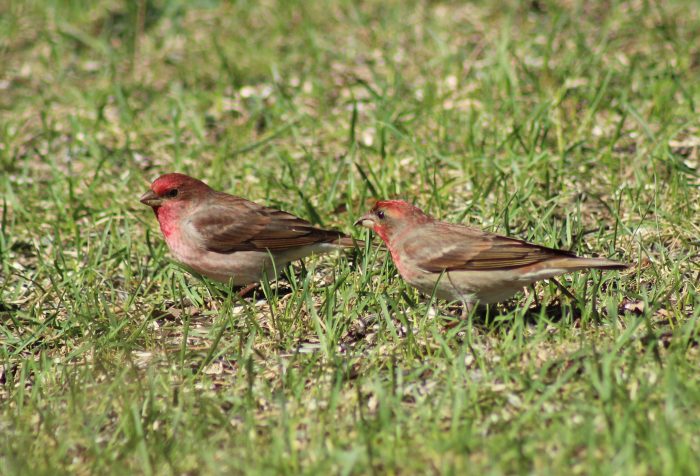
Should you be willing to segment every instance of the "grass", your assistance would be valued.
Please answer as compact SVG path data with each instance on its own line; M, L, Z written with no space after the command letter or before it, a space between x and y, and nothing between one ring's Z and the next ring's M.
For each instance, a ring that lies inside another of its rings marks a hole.
M694 1L382 2L133 1L8 0L0 9L0 474L238 474L467 474L691 474L700 472L699 282L700 182L698 174L700 147L700 9ZM635 263L628 273L575 273L563 281L578 299L571 301L549 282L519 297L451 329L444 327L452 311L445 303L431 303L402 282L383 249L310 259L287 270L287 280L264 285L255 299L240 300L220 285L195 278L171 262L152 213L137 201L150 180L172 170L200 177L214 187L275 206L366 239L351 223L379 198L402 197L441 217L589 255L609 256Z

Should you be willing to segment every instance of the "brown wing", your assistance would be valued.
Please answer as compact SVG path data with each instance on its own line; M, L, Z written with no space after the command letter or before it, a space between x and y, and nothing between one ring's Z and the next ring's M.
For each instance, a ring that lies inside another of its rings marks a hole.
M457 270L506 270L528 266L551 259L565 257L576 258L573 253L566 251L553 249L533 244L520 240L484 232L479 230L459 225L440 223L435 223L435 236L440 236L440 242L433 246L420 245L420 240L409 241L405 248L407 253L417 259L419 267L430 272L439 272Z
M331 242L346 236L340 232L321 229L302 219L286 212L262 206L244 199L222 193L218 195L216 205L210 206L194 215L190 220L194 229L198 231L204 247L208 250L223 253L229 253L237 251L266 250L285 250L316 243Z

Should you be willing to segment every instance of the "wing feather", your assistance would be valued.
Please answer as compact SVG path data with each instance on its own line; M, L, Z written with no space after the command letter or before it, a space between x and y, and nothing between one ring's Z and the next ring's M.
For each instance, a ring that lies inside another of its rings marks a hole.
M267 250L282 251L316 243L330 242L345 236L344 233L317 228L307 221L286 212L266 207L241 198L221 193L217 195L216 205L210 206L196 214L190 219L191 225L197 232L203 245L207 250L223 253L230 253L238 251Z
M493 234L465 226L436 222L435 236L440 236L439 246L429 247L420 244L422 240L407 240L406 252L417 260L419 267L427 271L437 273L445 271L464 270L508 270L532 265L555 258L569 257L576 258L573 253L532 244L521 240ZM436 251L427 251L426 248L431 248Z

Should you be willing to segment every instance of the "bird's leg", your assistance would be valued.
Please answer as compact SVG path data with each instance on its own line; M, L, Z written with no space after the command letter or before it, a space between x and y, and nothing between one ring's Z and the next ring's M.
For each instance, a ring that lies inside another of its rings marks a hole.
M531 284L526 286L522 289L522 290L525 296L526 300L530 297L530 294L532 294L534 303L536 308L539 308L540 305L539 300L537 295L537 291L534 283Z
M475 302L471 301L469 302L463 301L463 307L460 319L465 321L468 317L468 316L476 306Z
M238 295L242 298L246 297L248 294L259 286L259 283L252 283L248 285L239 290Z
M540 298L537 297L537 289L534 284L529 285L532 289L532 297L535 301L535 307L540 307Z
M460 314L458 318L451 320L444 325L444 329L452 329L458 325L462 322L467 320L469 314L475 306L475 302L470 302L462 301L463 306Z

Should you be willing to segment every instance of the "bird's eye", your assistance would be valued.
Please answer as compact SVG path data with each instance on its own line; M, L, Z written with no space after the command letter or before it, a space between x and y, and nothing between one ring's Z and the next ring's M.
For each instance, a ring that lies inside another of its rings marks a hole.
M177 196L178 194L178 190L176 189L171 189L166 192L165 196L169 198L173 198Z
M376 213L377 218L380 218L378 219L383 220L385 218L385 214L384 211L380 210L379 209Z

